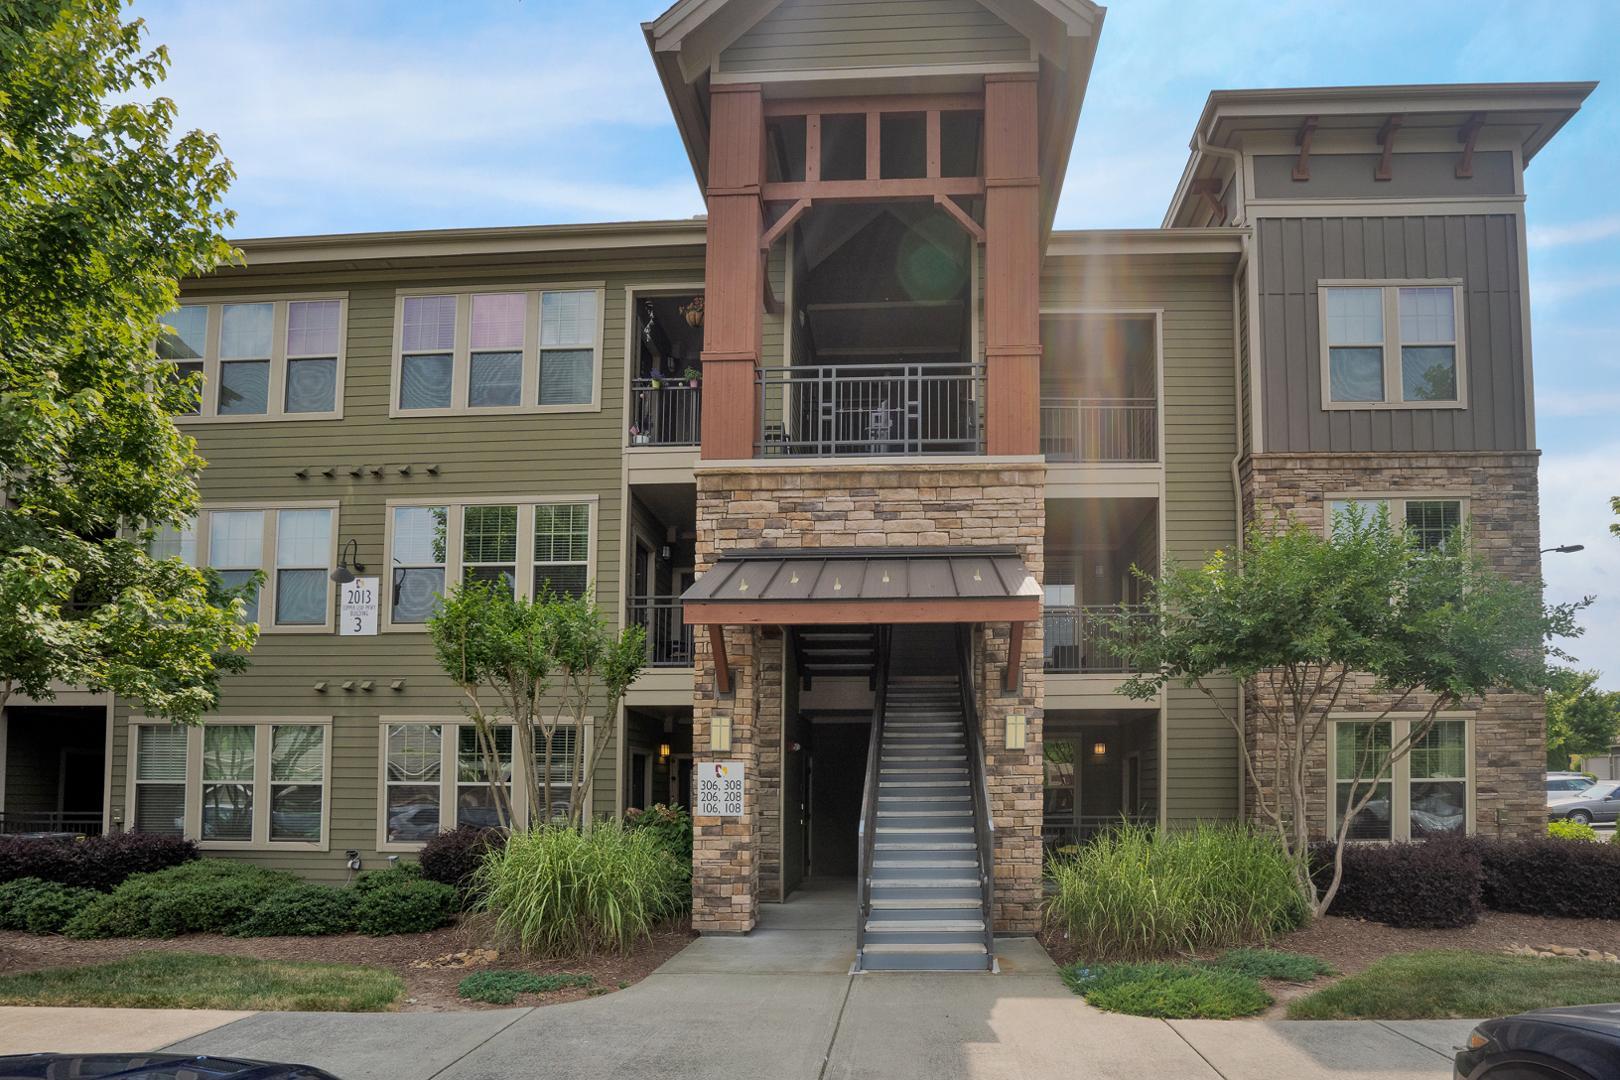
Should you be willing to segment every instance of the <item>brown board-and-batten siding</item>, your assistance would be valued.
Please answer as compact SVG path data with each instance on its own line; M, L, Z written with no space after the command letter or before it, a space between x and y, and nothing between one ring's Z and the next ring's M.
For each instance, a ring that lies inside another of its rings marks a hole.
M483 271L426 267L415 271L306 271L220 278L189 284L184 299L204 300L261 293L346 292L349 303L342 419L186 426L208 463L200 482L203 505L251 501L338 500L338 543L355 539L366 574L389 582L384 539L387 500L496 497L591 500L596 505L592 572L598 604L609 614L620 611L623 517L621 502L627 286L689 283L703 279L701 248L562 256ZM216 720L332 716L328 850L210 851L294 870L310 878L337 882L347 877L345 850L357 850L368 870L387 864L378 844L381 729L388 718L434 717L452 721L464 714L461 695L437 664L426 632L383 632L375 636L346 637L333 633L262 633L247 673L226 680ZM396 290L585 282L603 283L600 409L578 412L390 418ZM127 803L129 702L118 702L111 758L113 815L123 817ZM594 776L593 814L613 814L619 802L618 747L609 745ZM593 724L593 739L614 739L617 718L605 715ZM349 474L349 466L384 466L381 476Z
M743 77L783 72L878 68L908 68L937 65L1004 65L1030 62L1029 41L975 0L786 0L722 52L717 69L722 75Z
M1162 311L1164 452L1163 550L1167 562L1199 564L1217 549L1231 549L1236 537L1237 513L1230 471L1238 437L1234 387L1232 259L1193 255L1048 256L1042 267L1042 311ZM1238 748L1233 728L1200 691L1174 686L1168 689L1164 787L1167 819L1171 824L1238 817ZM1216 684L1224 709L1236 708L1236 685L1224 680ZM1135 704L1122 697L1121 708ZM1049 356L1042 363L1062 362Z
M1264 448L1268 452L1459 452L1527 449L1526 390L1518 221L1513 213L1408 217L1270 217L1257 222ZM1323 409L1318 284L1322 280L1391 281L1460 280L1463 284L1467 408Z

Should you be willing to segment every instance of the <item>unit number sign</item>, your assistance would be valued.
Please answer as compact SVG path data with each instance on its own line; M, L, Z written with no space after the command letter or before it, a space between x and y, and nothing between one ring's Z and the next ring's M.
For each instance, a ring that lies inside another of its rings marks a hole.
M710 817L739 817L743 814L744 798L744 765L736 761L703 762L696 766L697 782L696 815Z
M363 636L376 635L378 631L379 577L361 577L340 586L340 636Z

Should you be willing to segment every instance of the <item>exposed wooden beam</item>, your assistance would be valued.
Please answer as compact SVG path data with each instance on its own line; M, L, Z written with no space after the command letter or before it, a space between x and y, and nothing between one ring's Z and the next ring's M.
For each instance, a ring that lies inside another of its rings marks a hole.
M1392 159L1396 136L1402 125L1404 118L1403 114L1392 114L1385 121L1378 133L1377 140L1382 149L1380 161L1373 178L1377 181L1388 181L1392 179Z
M806 137L804 172L806 185L820 182L821 154L821 114L808 114L805 119Z
M1040 617L1040 596L1019 596L1000 598L943 598L840 601L809 600L787 601L688 601L683 604L683 622L711 626L711 638L718 625L862 625L892 623L928 623L1029 621Z
M1485 113L1475 111L1459 129L1457 141L1465 145L1455 171L1455 178L1460 179L1471 179L1473 175L1473 161L1478 133L1485 123Z
M953 199L948 196L937 194L934 197L934 203L941 208L961 226L977 243L982 244L986 242L986 234L984 229Z
M1300 148L1298 157L1292 172L1292 180L1297 181L1308 181L1310 177L1309 159L1313 140L1319 117L1312 115L1305 117L1296 136L1296 145Z
M881 131L882 113L878 111L867 111L865 115L865 177L870 180L881 179Z
M1003 677L1003 690L1016 691L1019 687L1022 665L1022 651L1024 622L1014 620L1009 624L1009 649L1007 662Z
M767 202L783 202L811 198L818 202L829 201L873 201L889 199L931 200L936 195L980 196L984 194L985 182L979 177L914 178L869 180L810 180L807 162L807 179L803 182L772 182L761 185L761 198Z
M722 625L710 624L707 629L713 655L716 675L716 689L718 694L731 693L731 677L724 639L724 629Z
M1204 178L1191 181L1188 187L1189 193L1201 196L1210 210L1212 222L1223 226L1226 222L1226 209L1220 198L1222 186L1218 178Z
M814 114L835 115L849 115L873 112L913 113L930 110L949 111L981 111L984 106L983 96L975 93L958 94L880 95L793 99L771 99L764 103L765 117L806 116Z
M942 175L941 109L929 109L925 117L925 136L926 176L934 179Z
M768 251L774 244L812 205L811 198L803 198L794 202L784 213L763 235L760 242L761 250Z

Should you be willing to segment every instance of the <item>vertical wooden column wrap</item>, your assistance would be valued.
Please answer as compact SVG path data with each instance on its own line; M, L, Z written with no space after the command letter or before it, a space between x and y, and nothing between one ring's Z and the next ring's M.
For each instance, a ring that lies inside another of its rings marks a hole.
M993 455L1031 455L1039 453L1040 325L1039 312L1040 214L1037 83L1035 74L987 75L985 89L985 229L986 451Z
M764 220L760 186L764 176L764 120L761 87L741 84L713 86L710 92L711 118L707 202L707 237L703 366L704 372L701 448L702 459L736 460L752 457L757 421L756 371L762 349L764 266L759 250Z

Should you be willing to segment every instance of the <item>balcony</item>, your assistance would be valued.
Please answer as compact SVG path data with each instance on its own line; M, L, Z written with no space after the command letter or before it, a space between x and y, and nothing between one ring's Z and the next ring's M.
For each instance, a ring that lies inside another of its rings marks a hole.
M701 430L701 381L696 379L665 377L638 377L631 380L631 391L628 434L630 446L677 447L692 447L700 444Z
M1044 611L1044 671L1056 674L1129 674L1134 671L1114 645L1108 622L1124 614L1131 632L1147 627L1152 614L1146 608L1138 606L1089 605L1067 607L1049 606Z
M1152 463L1158 460L1158 413L1156 400L1152 398L1089 398L1043 397L1041 404L1041 450L1049 463Z
M90 836L99 835L102 831L102 816L100 812L83 813L52 811L41 811L34 813L0 812L0 835L59 835Z
M895 456L933 454L982 454L984 366L967 363L866 363L841 365L808 365L761 369L757 375L759 427L755 447L757 457L824 456Z
M692 627L682 624L682 604L678 598L633 596L627 601L627 619L629 624L646 628L648 663L652 668L690 668L693 664L693 640Z

